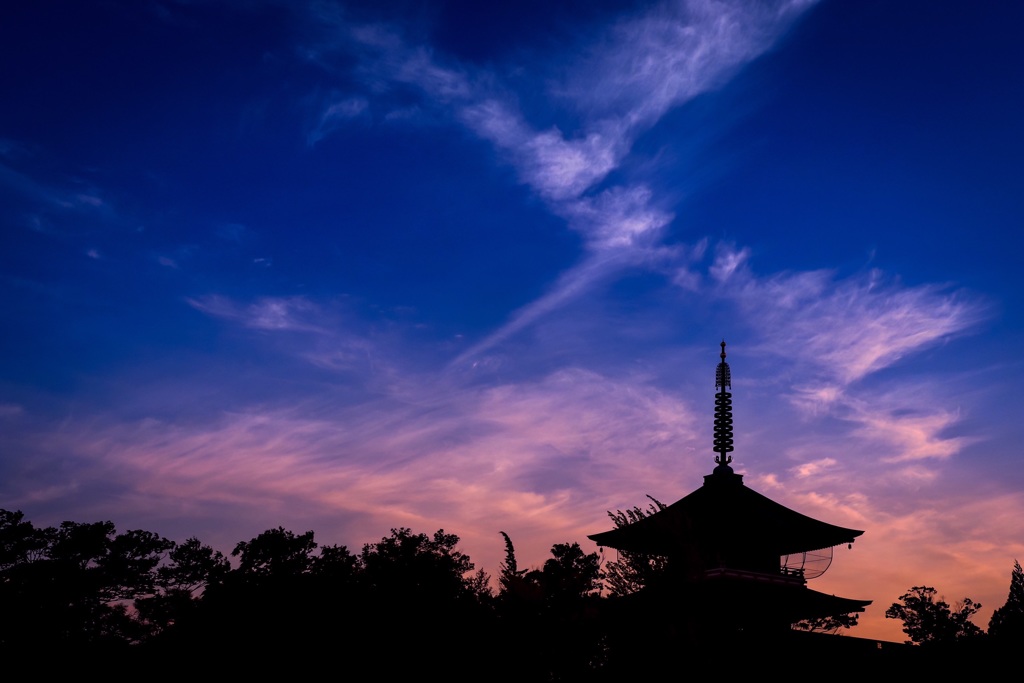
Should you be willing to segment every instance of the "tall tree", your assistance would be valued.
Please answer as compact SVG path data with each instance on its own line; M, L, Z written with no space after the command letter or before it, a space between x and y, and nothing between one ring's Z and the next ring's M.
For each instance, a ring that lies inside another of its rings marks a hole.
M578 543L557 543L551 547L551 557L538 569L519 569L512 542L508 535L501 531L506 543L506 557L499 576L501 592L497 607L497 634L505 649L517 655L502 663L505 677L526 680L582 680L592 675L604 658L600 613L596 606L601 588L601 567L599 553L584 553Z
M193 537L180 544L176 544L168 553L167 563L158 568L156 582L158 590L154 595L136 599L135 606L140 618L149 625L153 633L159 633L197 612L199 598L209 586L221 584L230 573L231 565L223 554Z
M423 533L413 534L409 528L391 529L391 534L376 543L364 545L359 558L367 587L381 597L421 600L456 599L477 599L485 596L475 592L479 585L470 574L475 568L469 557L458 549L459 536L439 530L431 537Z
M526 570L519 570L514 547L510 537L505 531L498 532L504 537L506 549L505 554L505 559L499 566L499 574L498 578L500 591L504 594L510 591L526 572Z
M584 553L579 543L555 543L551 549L552 557L546 560L541 570L528 573L527 579L533 578L541 587L547 601L552 604L566 604L577 603L582 599L598 597L602 586L600 560L598 553Z
M491 602L486 576L476 571L469 556L458 549L459 536L439 530L431 536L398 527L378 542L364 545L359 557L361 566L360 589L354 611L356 622L346 637L359 649L385 662L390 676L401 678L421 677L426 669L455 656L453 648L457 647L459 666L471 670L486 666L493 642Z
M66 521L55 527L40 529L25 521L21 512L0 511L0 604L4 605L4 624L0 632L0 640L6 645L28 646L45 643L64 647L87 646L94 648L98 644L125 644L139 641L147 635L147 628L129 608L135 601L156 595L158 579L157 568L174 543L151 532L132 530L118 534L112 522L79 523Z
M946 645L970 639L981 635L983 631L969 619L983 606L966 597L952 608L940 597L936 599L936 588L923 586L914 586L886 610L885 617L903 621L903 630L910 638L911 642L922 645Z
M642 588L657 583L666 573L667 557L627 551L617 551L617 559L606 564L604 571L604 580L611 596L625 596L636 592ZM667 506L649 495L651 502L646 509L636 506L625 511L607 512L617 529L639 521L664 509Z
M1024 643L1024 572L1019 562L1015 560L1012 572L1008 598L1005 604L994 612L989 623L989 635L994 639L1004 642Z
M280 578L299 575L310 571L314 562L313 552L317 547L313 531L298 535L281 527L264 532L248 542L239 542L233 550L232 555L240 558L238 571L245 575Z

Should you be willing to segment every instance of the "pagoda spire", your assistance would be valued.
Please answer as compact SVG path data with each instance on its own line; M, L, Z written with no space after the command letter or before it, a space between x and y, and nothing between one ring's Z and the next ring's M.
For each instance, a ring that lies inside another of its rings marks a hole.
M734 450L733 443L732 413L731 394L727 389L731 389L731 377L729 365L726 363L725 340L721 344L720 362L716 369L716 385L713 451L717 453L715 457L716 468L714 472L732 473L732 468L728 466L732 461L732 457L728 453Z

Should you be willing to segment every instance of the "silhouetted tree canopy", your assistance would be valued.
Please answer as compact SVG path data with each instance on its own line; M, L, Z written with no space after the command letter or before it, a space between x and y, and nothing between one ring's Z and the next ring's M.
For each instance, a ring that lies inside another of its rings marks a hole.
M39 529L24 520L23 513L0 510L0 602L4 607L3 625L0 629L0 644L7 646L33 647L41 645L73 647L89 644L125 644L139 642L148 635L148 628L130 612L133 602L158 594L158 566L174 543L150 532L135 530L117 534L112 522L78 523L67 521L58 526Z
M859 620L859 614L854 613L840 615L828 616L802 620L793 624L793 628L797 630L812 632L836 634L840 629L848 629L856 626Z
M1012 572L1008 598L1003 606L995 610L990 620L988 632L990 637L999 641L1024 644L1024 572L1019 562L1015 560Z
M604 569L604 580L611 596L623 596L635 593L645 586L655 585L665 576L667 565L667 557L627 551L617 551L617 559L607 563ZM646 509L636 506L630 509L607 513L616 529L629 525L664 509L666 505L648 495L651 502Z
M180 621L194 615L198 608L198 600L203 591L212 584L219 585L225 581L231 570L230 562L222 554L193 537L174 547L168 552L167 563L157 569L156 583L159 589L153 596L136 598L135 606L140 619L147 623L154 634L162 632Z
M299 536L281 527L263 532L248 542L238 542L231 554L239 559L238 571L243 574L259 577L273 577L277 578L295 576L310 572L314 563L313 552L317 547L312 530Z
M474 570L474 565L468 556L457 549L459 536L439 530L431 537L424 534L413 534L409 528L391 529L391 535L383 538L377 543L364 545L359 558L367 589L381 596L424 599L480 600L490 597L490 590L486 586L486 575L466 576Z
M543 593L549 602L558 603L566 603L577 602L582 599L599 597L602 586L601 577L600 556L596 553L585 554L578 543L555 543L551 549L552 558L546 560L541 570L527 573L526 579L540 585Z
M966 598L952 608L941 598L936 599L936 588L924 586L914 586L886 610L885 617L895 619L900 619L903 623L903 630L914 644L946 645L973 638L982 634L982 630L969 619L981 608L981 604Z
M518 563L515 554L515 550L510 537L506 532L502 531L500 533L504 539L506 548L505 555L505 559L499 566L499 573L498 577L499 589L499 594L504 596L521 589L523 578L528 570L519 570Z

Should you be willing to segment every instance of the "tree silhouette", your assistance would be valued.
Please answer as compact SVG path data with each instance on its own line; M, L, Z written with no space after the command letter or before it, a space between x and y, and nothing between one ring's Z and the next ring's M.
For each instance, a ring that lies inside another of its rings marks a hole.
M899 598L900 602L893 603L885 612L886 618L899 619L903 621L903 630L910 638L912 643L924 645L946 645L967 640L981 635L983 631L969 619L981 608L981 603L976 603L969 598L965 598L951 609L950 605L941 598L936 599L936 588L924 586L915 586Z
M602 586L601 579L600 556L596 553L585 554L578 543L559 543L553 545L551 549L552 558L547 559L540 571L535 570L528 573L525 579L539 584L547 601L553 604L569 604L578 602L583 599L598 597Z
M645 586L655 585L665 576L667 565L667 557L627 551L617 551L617 559L606 564L604 571L604 580L611 596L623 596L635 593ZM663 510L667 506L649 495L651 502L646 509L636 506L630 509L607 513L617 529L623 527Z
M798 630L812 632L835 634L841 629L848 629L856 626L859 620L859 614L854 613L828 616L802 620L793 624L793 629Z
M435 600L446 598L457 600L475 600L487 597L487 590L481 595L479 582L467 575L475 569L470 557L457 549L459 536L439 530L431 537L424 534L413 534L409 528L391 529L391 535L383 538L378 543L364 545L360 557L365 582L369 590L383 596Z
M1008 598L1003 606L995 610L990 620L988 633L993 639L1004 642L1024 643L1024 572L1019 562L1015 560L1012 572Z
M560 543L552 545L551 556L539 569L519 569L513 544L507 533L500 532L505 539L506 555L499 576L500 593L497 608L497 632L504 650L517 653L516 657L502 663L507 680L580 680L592 674L604 660L603 626L597 604L600 600L601 580L600 556L596 553L584 553L578 543Z
M498 578L500 594L507 594L514 591L522 584L523 578L528 570L519 570L514 547L508 534L503 531L499 531L505 541L506 548L505 559L499 566L499 574Z
M484 667L489 644L493 636L491 595L486 574L477 571L469 556L458 550L459 537L439 529L431 536L404 528L396 528L378 542L364 545L359 555L360 566L359 593L352 605L357 621L355 630L350 631L349 641L364 653L371 653L387 664L389 675L422 676L426 668L434 666L439 655L458 647L459 666L474 669Z
M317 576L332 582L338 582L349 583L360 569L358 558L351 553L346 546L340 545L322 546L320 555L313 560L311 571Z
M279 578L303 574L310 571L314 562L312 553L317 547L312 530L299 536L281 527L264 532L248 542L239 542L233 550L231 554L240 558L238 570L242 575Z
M22 513L0 510L0 604L4 605L3 626L0 630L0 643L7 646L30 647L46 645L68 648L122 645L142 641L148 634L147 626L130 610L134 601L151 597L158 592L158 566L174 543L151 532L132 530L117 535L113 522L78 523L66 521L55 527L40 529L25 521Z
M148 624L153 634L162 632L184 619L192 617L199 608L198 598L209 586L222 584L231 570L230 564L223 554L193 537L181 544L177 544L169 551L166 564L157 569L156 585L160 588L156 594L136 599L135 606L140 619Z

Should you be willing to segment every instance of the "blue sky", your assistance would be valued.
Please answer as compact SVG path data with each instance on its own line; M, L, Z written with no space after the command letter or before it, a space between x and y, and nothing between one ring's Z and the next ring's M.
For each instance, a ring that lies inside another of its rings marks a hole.
M736 1L511 3L153 2L28 2L2 9L0 91L0 504L41 523L103 519L181 539L194 535L225 549L277 524L357 547L399 526L456 532L477 564L495 573L508 531L527 563L540 564L549 546L607 528L606 510L682 497L710 471L714 368L720 339L728 340L734 383L737 468L750 486L804 513L867 532L812 588L875 601L855 634L903 638L883 610L911 585L935 585L950 601L967 595L983 603L982 621L1005 600L1012 561L1024 555L1024 470L1019 463L1022 318L1024 46L1018 36L1024 8L1013 3Z

